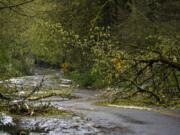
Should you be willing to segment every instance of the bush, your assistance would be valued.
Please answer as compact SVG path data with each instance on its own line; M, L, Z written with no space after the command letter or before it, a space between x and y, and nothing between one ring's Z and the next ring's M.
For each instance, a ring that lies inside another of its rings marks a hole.
M32 73L30 71L30 65L29 65L26 63L22 63L21 61L14 59L12 61L12 66L10 70L15 74L12 76L18 76L27 75L31 75Z
M82 73L78 72L80 71L75 71L69 72L65 74L65 78L66 78L70 79L74 81L78 84L83 87L88 87L88 86L96 88L104 88L105 86L105 82L102 80L104 80L104 76L97 74L92 74L90 70Z

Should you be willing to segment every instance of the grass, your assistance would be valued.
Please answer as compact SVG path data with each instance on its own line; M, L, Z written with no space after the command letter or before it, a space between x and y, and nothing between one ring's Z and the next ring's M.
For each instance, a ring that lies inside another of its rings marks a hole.
M137 94L139 95L126 99L120 98L120 97L118 98L113 95L111 95L111 98L107 99L107 97L103 97L103 95L100 96L105 100L103 100L99 101L93 104L98 105L102 105L106 106L109 105L126 106L133 106L142 107L163 108L173 109L180 108L180 100L178 99L174 99L170 101L162 102L158 102L153 98L148 97L148 95L142 94Z
M94 103L94 105L105 105L103 106L111 105L126 106L133 106L144 107L148 105L143 102L135 102L131 100L122 99L120 100L115 101L112 99L107 99L109 100L105 100L99 101Z

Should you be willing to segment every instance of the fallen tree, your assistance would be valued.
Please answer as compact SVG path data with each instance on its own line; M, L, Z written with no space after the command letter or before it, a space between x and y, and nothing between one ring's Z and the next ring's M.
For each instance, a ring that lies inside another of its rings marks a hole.
M56 109L52 106L51 105L51 100L46 100L46 102L42 103L40 102L43 100L47 98L49 98L53 96L57 96L63 98L74 98L74 96L69 92L65 92L62 90L47 90L47 89L43 87L43 84L46 79L45 80L45 76L43 76L43 77L39 84L33 88L30 88L30 86L26 86L26 88L21 86L18 87L14 83L13 85L8 81L3 81L6 83L2 84L4 83L1 84L0 94L0 98L1 104L0 104L2 113L4 110L13 114L16 114L21 115L19 114L28 115L33 115L37 113L35 112L47 112L47 110L51 111L51 109ZM20 87L22 88L20 89L19 87ZM38 103L39 105L36 104Z

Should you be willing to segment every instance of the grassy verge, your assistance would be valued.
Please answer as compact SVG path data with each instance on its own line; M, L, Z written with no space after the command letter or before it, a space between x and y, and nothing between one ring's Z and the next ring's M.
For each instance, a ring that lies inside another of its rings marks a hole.
M118 97L120 98L115 97L112 95L111 94L111 98L103 97L103 95L101 95L101 96L103 100L99 101L93 104L98 105L103 105L107 106L108 105L125 106L135 106L145 108L164 108L173 109L171 110L178 108L180 108L180 99L174 99L168 102L161 102L161 103L156 101L154 98L150 98L146 96L148 95L139 94L139 95L129 98L125 99Z
M178 108L180 108L179 104L175 106L170 106L165 108L164 106L160 105L147 105L146 103L140 102L134 102L130 100L120 100L116 102L112 102L111 100L102 100L104 101L100 101L93 104L96 105L101 105L108 106L119 107L129 109L147 110L150 111L158 112L162 114L174 117L180 118L180 114L177 112L172 111Z

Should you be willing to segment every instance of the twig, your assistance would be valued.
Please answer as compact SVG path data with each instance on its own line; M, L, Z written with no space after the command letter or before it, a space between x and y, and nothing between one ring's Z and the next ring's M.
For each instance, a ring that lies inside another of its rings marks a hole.
M14 5L7 6L1 7L0 6L0 10L6 9L10 8L8 9L13 8L15 8L32 2L35 0L31 0L29 1L24 2ZM0 1L1 4L6 5L4 2Z
M37 91L41 88L44 81L44 79L45 75L44 75L38 87L37 85L34 89L34 91L33 89L31 93L30 93L25 97L24 98L22 102L26 102L24 101L26 100Z

